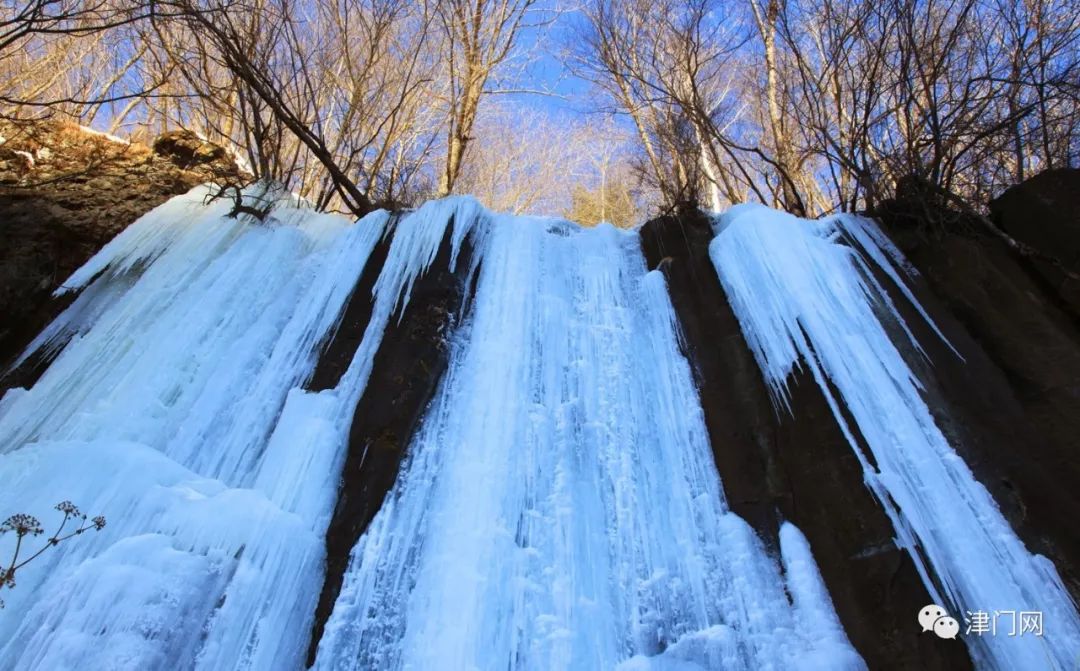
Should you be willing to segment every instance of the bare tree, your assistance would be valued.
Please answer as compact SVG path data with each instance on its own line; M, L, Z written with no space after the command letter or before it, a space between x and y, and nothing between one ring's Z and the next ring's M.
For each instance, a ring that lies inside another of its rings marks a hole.
M573 50L577 73L595 84L599 92L610 101L610 107L600 106L601 110L625 113L632 122L644 155L645 163L643 173L648 176L667 202L696 197L698 187L678 148L683 134L678 127L678 116L650 86L646 60L643 55L653 29L649 3L611 0L593 3L583 10L584 20L573 37Z
M495 70L510 56L522 30L529 26L527 19L537 0L442 0L438 5L437 12L444 39L444 59L448 79L447 92L449 113L445 164L440 178L439 193L444 195L452 192L460 173L463 160L474 129L480 104Z
M785 0L751 0L749 2L763 49L763 63L768 134L771 152L775 158L773 164L778 175L784 208L797 214L806 215L806 210L796 182L799 169L796 164L794 146L788 129L790 125L786 106L781 99L781 77L777 44L777 32Z
M866 4L844 0L586 0L570 51L574 72L594 84L592 107L605 115L617 114L634 136L635 183L657 190L665 204L701 201L716 209L749 198L805 215L873 207L903 184L920 184L940 202L960 200L974 210L1006 186L1045 168L1075 165L1080 153L1080 19L1069 0L890 0ZM258 178L281 183L320 208L363 213L377 206L410 204L430 195L472 189L505 209L550 208L549 188L525 187L525 175L554 180L522 151L549 129L532 119L536 132L523 138L519 114L482 114L486 97L521 87L527 42L553 14L534 0L173 0L33 0L5 5L0 21L0 115L25 116L56 112L105 130L149 136L181 127L228 148ZM533 157L554 156L565 143L555 142L532 148Z
M1077 136L1080 35L1077 16L1065 0L889 0L875 4L840 0L749 0L741 5L705 0L596 0L587 5L577 57L579 70L604 92L609 105L633 119L643 156L668 202L696 189L712 206L751 198L801 214L865 208L889 196L898 184L925 183L931 192L980 203L1037 168L1075 164L1078 155Z
M534 110L522 111L510 106L493 104L481 110L474 126L474 141L469 143L456 184L458 190L475 196L489 208L498 211L516 213L556 214L564 209L576 170L583 157L574 144L573 121L555 120Z
M30 0L24 3L9 0L0 5L0 98L1 114L10 117L59 112L82 121L94 118L102 109L128 101L155 96L162 82L148 80L136 71L145 48L131 40L132 29L146 21L152 12L151 3L141 0Z
M115 0L33 0L23 3L12 0L5 0L0 18L0 54L4 54L10 50L24 47L25 43L36 36L55 35L74 37L90 35L138 21L147 17L149 10L149 5L138 3L128 3Z

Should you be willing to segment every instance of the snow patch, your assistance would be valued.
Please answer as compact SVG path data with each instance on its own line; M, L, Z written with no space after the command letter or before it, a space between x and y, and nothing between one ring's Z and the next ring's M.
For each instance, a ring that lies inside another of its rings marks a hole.
M78 127L81 132L92 135L104 138L109 141L115 143L127 145L130 145L130 140L125 139L108 133L96 130L87 126L79 125Z

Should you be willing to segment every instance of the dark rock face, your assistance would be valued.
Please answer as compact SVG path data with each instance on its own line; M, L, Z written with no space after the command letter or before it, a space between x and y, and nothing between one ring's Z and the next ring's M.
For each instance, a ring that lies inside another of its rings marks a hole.
M387 233L376 245L369 256L364 268L344 307L341 318L332 338L323 347L314 371L304 387L310 391L320 391L336 387L349 366L364 337L374 306L372 292L387 258L393 237Z
M1022 183L1007 190L990 204L991 217L998 226L1019 240L1056 257L1068 267L1075 270L1080 268L1080 168L1066 168L1045 171ZM1076 314L1080 316L1080 281L1068 277L1059 269L1043 261L1033 260L1029 262L1040 277L1044 279Z
M995 239L947 233L929 238L890 228L894 238L923 277L916 289L921 301L964 359L954 356L917 320L907 317L931 359L934 372L919 371L928 382L927 399L939 423L960 454L991 493L1029 549L1051 558L1075 599L1080 597L1080 531L1074 522L1080 506L1080 463L1077 459L1080 430L1080 328L1075 316L1036 266L1016 256Z
M0 371L6 368L21 351L63 308L66 302L49 300L51 294L63 280L134 220L166 200L204 182L218 179L241 180L237 167L224 158L224 153L191 169L182 169L141 144L120 142L61 122L38 122L31 124L2 123L0 130L0 222ZM0 381L0 389L31 382L37 377L29 368L10 379Z
M914 615L930 601L909 555L894 546L892 525L863 481L862 470L821 393L807 373L797 375L791 383L792 416L778 416L708 256L708 245L713 236L709 223L699 214L684 215L651 221L641 230L642 246L650 267L663 266L696 378L716 462L732 510L751 523L767 544L775 548L780 521L790 520L807 536L837 611L851 641L872 669L960 669L972 667L966 650L960 641L945 641L921 632Z
M316 613L309 654L309 664L313 663L320 638L338 596L349 561L349 553L372 520L395 481L406 449L448 365L450 332L468 316L461 312L475 288L468 285L468 274L472 252L471 239L467 238L459 255L455 271L450 271L450 226L430 269L417 280L400 320L393 318L387 327L364 392L355 410L337 503L327 534L327 572ZM342 325L325 349L309 387L319 389L333 387L344 373L362 339L371 314L371 290L388 252L389 240L384 240L375 250L345 309Z

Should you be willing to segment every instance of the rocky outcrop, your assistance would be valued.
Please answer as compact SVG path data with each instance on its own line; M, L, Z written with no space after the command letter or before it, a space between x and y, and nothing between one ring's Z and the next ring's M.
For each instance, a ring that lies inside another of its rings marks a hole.
M648 266L664 271L683 338L682 347L693 368L717 468L731 509L750 523L775 553L781 522L792 521L807 537L846 634L871 668L963 669L972 666L965 644L921 633L914 615L931 600L909 555L895 545L892 524L864 482L863 471L821 391L804 370L789 380L791 415L775 408L707 252L714 235L710 221L694 210L648 222L639 233ZM978 227L939 225L964 220L964 214L943 211L936 227L922 227L910 201L881 210L884 227L921 274L913 289L947 340L941 340L898 294L894 301L927 353L905 352L940 428L992 495L1029 549L1050 557L1075 597L1080 597L1080 532L1072 521L1080 504L1076 435L1080 435L1080 326L1073 285L1054 268L1014 254L996 238L978 234ZM69 273L144 211L201 181L238 179L225 151L184 132L165 136L149 147L124 143L71 126L41 124L27 128L0 127L0 221L7 243L0 252L0 362L11 357L62 306L47 297ZM449 270L450 243L446 239L427 273L418 279L406 310L388 326L353 418L335 508L326 537L326 579L319 598L309 654L313 654L341 588L351 551L393 486L408 445L448 365L448 331L465 320L469 240L454 271ZM996 223L1015 237L1071 264L1080 259L1080 171L1055 171L1007 192L991 206ZM377 244L306 387L314 391L334 388L353 359L372 317L372 289L386 260L392 236ZM22 384L36 372L32 365L4 383Z
M888 216L882 222L921 276L917 287L920 299L962 358L955 356L917 320L908 319L928 351L929 362L922 371L929 384L925 392L941 426L980 481L986 485L1028 548L1052 559L1074 598L1080 598L1080 532L1073 521L1080 506L1080 465L1076 437L1080 435L1080 322L1068 299L1069 282L1041 262L1015 254L997 239L966 230L919 231ZM1079 228L1080 170L1047 172L1009 191L991 206L994 218L1012 235L1063 262L1074 257Z
M1073 270L1080 268L1080 168L1064 168L1045 171L1009 189L989 204L992 219L998 226L1017 239L1051 255ZM1067 276L1058 268L1042 260L1034 259L1028 262L1038 278L1043 279L1074 313L1080 316L1080 281Z
M29 123L0 122L0 239L0 316L0 369L5 368L64 305L48 299L59 283L135 219L172 196L183 193L199 183L218 180L237 181L243 177L222 148L200 142L196 146L185 133L167 135L152 148L91 131L69 123L48 121ZM5 386L24 383L34 377L33 369L20 370L20 379L5 379Z
M695 211L652 221L641 229L642 246L650 267L662 267L684 337L685 352L693 367L717 466L731 510L751 523L764 541L775 549L780 522L791 521L806 535L847 636L872 669L963 669L972 666L963 643L921 634L913 616L931 600L908 554L894 545L892 525L864 482L862 469L816 384L804 369L790 384L792 416L774 408L759 370L709 259L708 246L714 235L709 221Z
M931 225L923 225L928 203L901 196L877 212L889 234L920 273L912 289L946 338L942 340L884 276L879 277L927 354L905 352L908 363L924 384L924 395L939 427L988 490L1029 549L1051 559L1075 598L1080 598L1080 534L1073 521L1080 502L1076 436L1080 435L1080 327L1072 282L1052 266L1014 252L957 211L937 210ZM895 546L891 524L863 481L862 471L815 382L799 371L789 383L792 414L775 409L707 253L713 232L709 221L694 211L648 222L641 230L642 246L650 266L664 270L696 379L717 465L732 510L753 524L766 543L775 547L779 523L789 519L808 537L837 611L851 641L872 668L970 668L971 661L963 644L921 634L911 615L930 600L910 557ZM1070 265L1080 259L1080 171L1053 171L1009 191L991 205L995 221L1012 236Z
M167 132L157 137L152 144L153 151L156 155L167 158L176 166L183 169L190 169L200 166L213 165L226 159L227 153L224 148L204 140L191 131L181 129Z

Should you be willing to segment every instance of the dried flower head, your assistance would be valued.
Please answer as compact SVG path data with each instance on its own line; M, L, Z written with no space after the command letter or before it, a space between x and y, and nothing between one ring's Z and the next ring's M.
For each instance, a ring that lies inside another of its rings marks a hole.
M10 531L14 531L20 537L31 534L34 535L40 535L44 531L36 517L20 513L11 516L0 525L0 534Z
M75 517L82 516L81 511L70 501L63 501L55 506L55 509L69 516Z
M20 513L10 516L0 526L0 535L13 530L19 537L19 541L15 544L14 555L11 559L7 569L0 568L0 587L15 588L15 571L40 556L47 548L57 546L62 542L92 529L98 532L106 526L105 516L96 516L87 523L87 515L81 512L71 501L65 500L55 506L56 510L63 513L64 517L51 537L46 540L43 546L20 562L20 552L24 546L22 538L28 535L40 535L45 532L38 519L30 515ZM78 528L69 531L66 535L61 535L70 518L79 519ZM4 608L4 603L0 599L0 608Z

